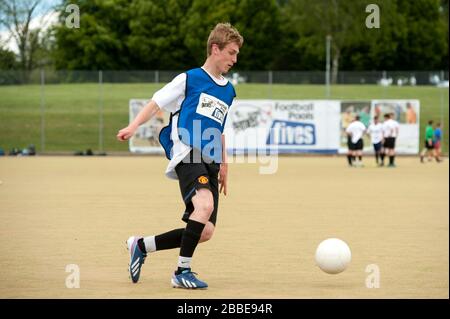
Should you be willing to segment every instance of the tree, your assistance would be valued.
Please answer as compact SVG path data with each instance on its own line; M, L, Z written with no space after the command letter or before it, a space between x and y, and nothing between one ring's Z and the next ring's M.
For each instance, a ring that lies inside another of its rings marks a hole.
M441 0L440 13L441 20L445 30L445 39L447 39L446 44L447 49L445 50L445 54L442 56L440 66L441 64L441 69L449 70L449 47L448 43L449 35L449 1L447 0Z
M18 1L14 0L0 0L0 26L5 26L16 43L19 51L19 65L21 69L29 71L33 69L38 63L35 59L36 58L35 53L39 50L41 43L41 32L48 21L48 16L42 15L39 22L39 27L32 28L31 23L33 19L37 18L39 12L45 9L45 5L39 0L22 0Z
M237 7L234 16L236 26L240 32L244 37L244 47L240 56L240 60L237 65L240 69L249 70L272 70L274 66L274 57L278 54L278 50L281 40L281 31L280 27L281 19L281 14L280 9L275 0L242 0L237 2Z
M313 36L313 34L305 34L299 27L299 17L297 13L292 12L291 5L285 5L281 7L280 42L276 52L272 52L274 61L273 62L275 70L320 70L324 68L325 62L325 50L324 39L320 36Z
M369 14L366 10L367 1L319 0L315 1L301 0L290 0L282 7L283 22L282 26L284 37L281 46L282 50L276 66L285 65L298 69L323 69L325 65L325 39L328 34L332 36L332 81L336 81L338 69L353 70L399 70L412 69L427 70L435 68L448 68L448 0L419 0L415 1L399 0L379 0L375 2L380 10L380 28L367 28L365 20Z
M139 0L133 0L130 5L130 11L134 13L129 25L130 29L130 34L127 40L127 44L130 54L133 68L142 69L166 69L175 70L195 66L195 60L190 51L185 45L184 41L187 31L183 27L183 22L187 17L187 13L192 3L192 0L155 0L151 1Z
M367 28L366 23L368 2L364 0L209 0L77 0L80 11L80 28L68 28L65 24L66 15L65 8L72 1L64 0L59 7L60 23L53 31L55 42L53 46L53 55L58 69L111 70L136 69L188 69L202 64L206 57L206 43L209 32L219 22L231 22L244 37L244 46L239 55L238 62L234 70L323 70L325 66L325 44L327 35L332 36L332 81L336 82L339 69L352 70L375 70L448 68L448 0L379 0L375 2L380 8L380 28Z
M412 2L405 0L397 0L399 8L401 8L407 27L407 35L400 40L397 55L396 65L398 69L412 69L423 70L438 69L442 68L442 58L448 56L448 26L446 25L444 17L445 13L440 10L443 3L439 0L416 0Z
M184 34L184 45L189 50L190 54L193 58L193 65L199 66L206 60L206 43L210 32L217 23L222 22L229 22L235 25L235 21L233 18L236 7L237 0L222 1L216 0L208 1L194 0L187 13L187 18L182 22L182 27Z
M279 8L274 0L266 0L262 1L252 0L243 0L239 1L235 0L223 1L215 0L206 2L201 0L194 0L182 28L186 31L184 43L194 57L197 65L203 63L206 57L206 43L209 33L216 24L220 22L229 22L236 27L244 38L244 46L239 55L236 69L253 70L266 70L271 69L274 58L274 53L280 40L279 28L280 22L280 15Z
M365 13L366 1L360 0L349 1L337 0L319 0L313 1L305 0L289 1L284 10L287 19L297 36L297 41L294 45L306 51L321 52L321 56L325 56L325 40L328 35L332 38L331 44L332 52L331 56L332 66L332 82L336 83L342 53L346 48L351 47L356 38L361 37L361 33L365 30ZM316 48L308 48L311 44Z
M17 68L18 64L16 60L16 56L15 56L14 52L0 48L0 70L11 70Z
M368 28L365 24L362 30L353 35L353 42L342 50L342 68L346 70L393 70L398 68L398 52L400 44L407 36L408 26L401 7L397 3L397 1L389 0L379 0L376 2L379 9L380 21L379 28ZM364 12L365 18L371 13Z
M21 74L16 71L18 67L18 62L17 62L15 53L11 51L0 48L0 85L9 84L16 84L21 82Z
M130 19L128 7L129 1L125 0L81 0L77 2L80 13L80 27L67 27L66 20L70 14L65 11L71 0L65 0L58 8L60 20L58 25L53 28L53 32L55 39L54 58L57 69L84 70L115 70L128 69L130 66L130 53L127 46L127 37L130 33L129 24Z

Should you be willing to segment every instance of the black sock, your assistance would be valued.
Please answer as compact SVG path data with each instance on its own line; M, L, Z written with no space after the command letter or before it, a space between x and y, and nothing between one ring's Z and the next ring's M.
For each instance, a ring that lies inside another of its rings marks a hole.
M181 228L179 229L175 229L165 233L155 236L155 243L156 249L157 251L171 249L181 247L181 242L184 230L185 229Z
M200 238L204 228L205 224L189 219L187 223L186 229L184 230L181 242L180 256L185 257L192 257L195 249L198 244ZM177 274L180 274L186 268L178 267Z
M352 165L352 157L349 155L347 155L348 164L351 165Z
M384 164L384 160L385 154L383 153L380 154L381 159L381 163Z
M395 156L389 156L389 163L390 165L394 165L394 160Z
M362 156L358 156L359 161L362 161Z
M379 161L379 153L375 153L376 162L378 165Z
M139 239L137 243L139 248L142 251L140 252L146 253L146 250L145 245L142 237L141 239Z

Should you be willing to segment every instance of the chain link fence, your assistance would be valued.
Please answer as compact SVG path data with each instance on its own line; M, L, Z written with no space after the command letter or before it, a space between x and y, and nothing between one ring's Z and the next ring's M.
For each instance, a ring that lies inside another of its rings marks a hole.
M160 70L148 71L71 71L37 70L29 72L0 70L0 148L7 152L14 148L21 149L33 144L39 153L78 153L92 150L97 153L128 152L128 145L115 141L116 131L127 125L129 120L128 107L130 98L149 99L154 93L183 70L164 71ZM238 98L253 99L340 99L351 100L374 99L419 99L421 103L421 134L428 119L442 122L444 134L443 148L446 153L448 149L448 87L449 71L378 71L356 72L341 71L336 75L337 82L326 87L326 72L280 71L237 71L229 73L227 77L236 86Z

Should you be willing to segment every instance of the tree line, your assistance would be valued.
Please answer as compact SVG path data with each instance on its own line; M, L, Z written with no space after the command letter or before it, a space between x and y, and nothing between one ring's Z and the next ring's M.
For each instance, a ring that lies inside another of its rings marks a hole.
M76 1L64 0L53 9L59 12L59 23L48 29L20 29L23 24L13 25L21 16L12 12L12 2L17 6L27 4L22 13L41 1L37 0L0 0L0 23L13 29L17 27L19 54L14 54L2 45L0 49L0 69L24 69L47 68L75 70L180 70L195 67L202 63L206 56L206 42L209 32L216 23L227 21L234 25L245 38L235 70L324 70L326 61L326 37L330 37L331 66L334 74L339 70L357 71L378 70L448 70L448 0L277 0L80 0ZM72 18L66 9L71 4L76 4L79 9L79 27L67 27L67 20ZM368 27L367 19L377 19L377 12L368 10L368 4L377 4L379 27ZM24 20L32 15L22 14Z

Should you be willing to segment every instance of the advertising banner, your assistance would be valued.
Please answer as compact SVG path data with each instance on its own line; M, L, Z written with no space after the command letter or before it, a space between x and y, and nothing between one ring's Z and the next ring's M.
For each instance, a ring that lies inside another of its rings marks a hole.
M284 153L302 153L306 152L323 153L336 153L339 148L339 126L340 106L339 101L323 100L236 100L230 110L225 131L227 149L235 153L275 152Z
M236 154L255 153L318 153L331 154L347 152L347 137L344 131L357 114L367 128L377 114L382 123L384 114L389 113L394 114L394 119L399 122L399 135L396 141L396 152L400 154L417 154L419 150L419 124L420 104L418 100L377 100L355 101L321 100L243 100L236 99L228 112L225 130L227 152ZM145 153L164 154L158 139L160 130L169 123L170 114L161 111L153 118L141 126L129 142L130 152ZM130 122L146 104L148 100L132 99L129 104ZM363 138L364 142L364 153L373 153L370 136L366 134Z

